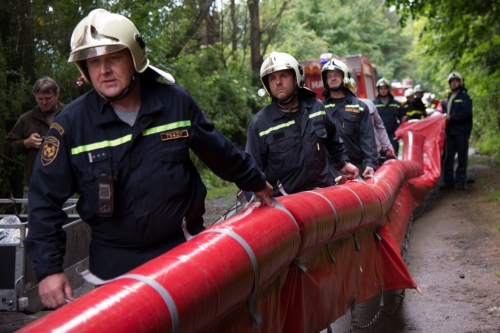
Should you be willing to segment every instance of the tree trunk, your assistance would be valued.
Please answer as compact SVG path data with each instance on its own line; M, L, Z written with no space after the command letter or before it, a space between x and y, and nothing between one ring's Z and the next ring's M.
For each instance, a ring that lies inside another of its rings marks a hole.
M27 81L32 85L37 80L35 66L35 47L32 22L30 0L3 0L3 5L0 9L0 34L2 43L5 47L4 51L6 56L8 70L14 74L9 75L8 80L11 84L20 83L22 78ZM27 110L32 108L35 101L34 97L26 100L26 104L23 108Z
M260 27L259 6L259 0L248 0L248 5L250 17L250 38L251 60L251 68L255 73L259 73L262 61L261 46L261 31Z
M166 53L166 58L176 58L181 52L186 44L193 36L198 30L202 23L206 18L209 12L211 5L212 7L213 0L202 0L199 4L199 11L197 16L193 23L189 26L184 35L185 37L183 40L184 42L174 46L172 50L167 54Z
M238 28L238 23L236 19L236 11L235 0L231 0L230 3L230 13L232 29L231 40L232 49L232 53L236 52L237 48L237 38L239 29Z

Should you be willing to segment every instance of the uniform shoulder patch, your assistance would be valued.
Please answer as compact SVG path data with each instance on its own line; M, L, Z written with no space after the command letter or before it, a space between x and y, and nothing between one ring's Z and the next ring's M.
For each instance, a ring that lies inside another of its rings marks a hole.
M63 127L60 124L53 122L50 127L50 129L54 128L55 129L59 132L60 135L63 135L64 131Z
M60 147L60 142L57 138L53 136L48 136L45 140L42 150L41 157L41 161L43 166L46 166L52 163L56 158L58 154Z

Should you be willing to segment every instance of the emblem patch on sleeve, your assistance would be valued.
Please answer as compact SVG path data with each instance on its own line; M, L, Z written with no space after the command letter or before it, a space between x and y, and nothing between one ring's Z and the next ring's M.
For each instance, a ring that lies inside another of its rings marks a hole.
M54 128L55 129L59 132L60 135L63 135L64 131L63 127L60 124L53 122L50 127L50 129Z
M160 137L162 141L172 140L174 139L185 138L189 137L189 133L187 129L182 129L184 130L179 130L167 132L160 133Z
M60 141L56 138L52 136L48 136L45 140L42 150L41 157L41 161L43 166L46 166L50 164L54 161L58 154L60 147Z

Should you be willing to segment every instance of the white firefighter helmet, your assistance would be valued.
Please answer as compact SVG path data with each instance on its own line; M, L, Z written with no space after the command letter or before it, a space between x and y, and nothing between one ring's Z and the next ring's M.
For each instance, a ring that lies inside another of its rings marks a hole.
M266 76L274 72L292 69L295 73L296 80L299 88L303 88L305 84L303 77L303 71L302 67L294 57L287 53L273 51L268 57L264 60L260 70L260 79L268 95L272 97L268 84L267 79L265 79Z
M463 77L461 73L455 71L455 72L450 73L447 80L448 82L448 83L453 79L459 79L462 86L463 86L464 82Z
M424 90L419 83L418 85L416 85L414 89L414 93L422 92L423 94Z
M68 62L73 62L77 65L86 82L90 82L90 78L85 67L85 60L91 58L116 52L127 48L131 54L136 72L142 73L149 67L172 83L176 82L171 75L150 65L147 57L145 44L134 24L127 18L121 15L111 13L103 9L94 9L85 18L81 20L74 30L71 39L71 51Z
M414 90L411 88L409 88L405 90L404 95L405 97L409 97L414 95Z
M384 78L379 79L376 84L377 89L381 86L388 86L386 87L391 88L391 84L390 83L387 79L383 77Z
M343 74L343 86L347 88L355 88L352 84L349 79L349 71L347 66L344 62L337 59L332 59L327 62L323 66L321 71L321 75L322 83L325 88L325 89L329 89L328 84L326 77L326 72L329 71L337 70L342 72Z

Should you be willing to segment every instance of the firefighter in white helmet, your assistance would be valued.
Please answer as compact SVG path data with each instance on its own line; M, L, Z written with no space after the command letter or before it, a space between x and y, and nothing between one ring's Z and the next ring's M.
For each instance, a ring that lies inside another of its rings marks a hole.
M456 188L458 190L464 190L467 177L467 168L469 139L472 128L472 101L467 92L464 85L464 79L461 73L455 71L449 74L448 79L448 83L452 92L448 95L448 99L446 111L446 153L444 165L444 185L439 189L444 190L448 190ZM454 173L454 155L458 153L458 165Z
M423 95L425 90L420 85L416 85L414 89L414 97L411 101L406 109L405 108L407 119L410 120L420 120L424 119L427 115L426 108L422 100Z
M266 203L272 206L272 189L250 155L237 148L206 119L197 104L184 88L174 85L171 75L152 67L147 59L145 44L133 23L123 16L96 8L76 26L72 36L69 62L75 62L84 77L95 88L69 104L54 120L35 166L36 179L32 180L30 188L29 234L24 243L27 255L35 262L41 300L47 307L55 308L66 304L66 299L72 300L72 290L63 272L63 260L66 239L62 226L67 219L60 206L79 189L80 197L76 209L83 220L90 225L92 235L89 257L90 271L102 279L113 279L186 241L181 224L185 221L188 233L197 234L203 230L204 201L206 190L196 169L189 157L190 148L216 174L227 180L234 181L242 189L255 192ZM158 74L163 76L170 82L166 84L155 80Z
M394 150L393 148L382 120L374 104L371 100L364 98L357 98L362 102L366 104L369 110L371 116L372 124L373 124L376 143L378 156L377 163L378 165L382 165L385 161L387 157L394 157ZM357 96L357 85L354 79L351 76L350 80L354 88L350 88L351 92ZM381 153L382 151L386 157L382 158Z
M399 140L395 136L395 132L400 124L404 119L405 113L400 103L395 99L391 92L391 86L388 80L384 78L382 78L377 81L376 86L378 94L375 100L373 101L383 121L392 144L396 155L397 156L399 149Z
M340 133L340 135L347 149L350 160L361 172L363 177L374 174L374 171L378 168L377 161L378 157L377 148L374 131L370 114L368 107L353 94L350 89L354 87L349 78L348 66L343 62L337 59L331 59L322 68L321 72L322 82L325 89L324 93L325 99L323 102L327 112L333 119Z
M346 150L331 118L327 115L321 102L315 98L316 94L304 86L302 68L293 56L280 52L272 52L263 62L260 72L260 78L265 89L271 98L271 103L256 114L249 125L247 138L246 151L252 155L274 189L274 196L281 195L277 183L281 183L285 192L289 194L313 189L317 187L326 187L335 184L334 177L330 172L329 153L335 166L345 174L354 178L358 176L358 170L349 161Z
M414 91L413 89L414 95L413 99L406 110L406 115L409 120L415 119L420 120L424 119L427 115L426 107L422 99L424 95L424 90L420 84L416 84Z

